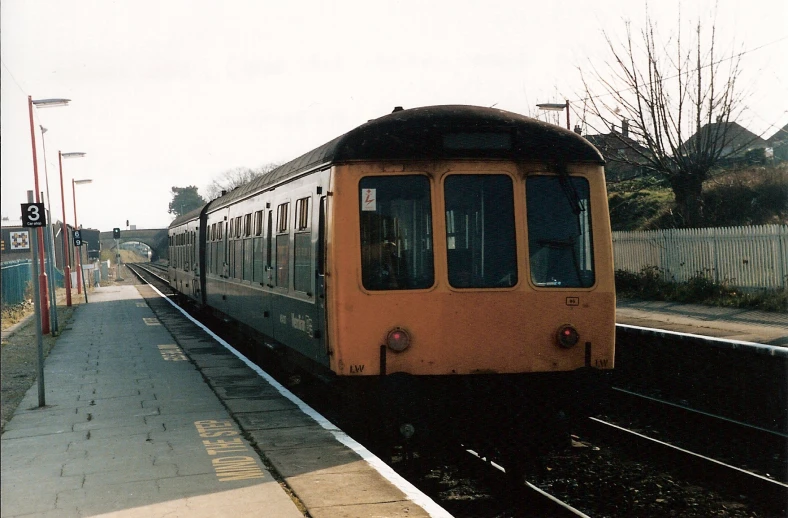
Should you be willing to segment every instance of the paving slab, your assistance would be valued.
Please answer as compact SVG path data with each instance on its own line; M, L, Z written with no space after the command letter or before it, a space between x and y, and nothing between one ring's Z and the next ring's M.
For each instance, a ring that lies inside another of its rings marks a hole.
M37 384L30 389L4 431L0 443L2 459L1 487L2 516L90 516L111 513L117 516L248 516L265 509L270 516L303 517L295 502L271 474L193 363L179 360L174 339L145 303L134 285L97 289L88 303L77 308L70 330L64 331L44 365L47 407L38 408ZM245 366L240 360L222 355L221 368L228 369ZM212 437L211 422L223 425L223 437Z

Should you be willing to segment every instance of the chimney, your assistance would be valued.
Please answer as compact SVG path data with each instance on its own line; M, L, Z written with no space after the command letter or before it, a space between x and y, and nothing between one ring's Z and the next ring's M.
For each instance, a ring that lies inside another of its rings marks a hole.
M622 119L621 132L622 136L624 137L628 137L628 119Z

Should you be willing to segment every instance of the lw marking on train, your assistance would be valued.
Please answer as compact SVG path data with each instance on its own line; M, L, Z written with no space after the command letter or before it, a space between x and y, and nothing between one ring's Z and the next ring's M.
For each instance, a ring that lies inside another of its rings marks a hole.
M187 356L184 353L177 345L173 344L163 344L157 346L163 359L166 361L184 361L188 360Z
M239 432L235 429L231 421L225 420L201 420L194 423L200 437L205 438L202 442L208 455L215 457L211 461L213 467L218 478L221 482L265 478L265 474L259 466L254 456L250 455L250 449L239 436ZM226 439L217 439L224 436Z

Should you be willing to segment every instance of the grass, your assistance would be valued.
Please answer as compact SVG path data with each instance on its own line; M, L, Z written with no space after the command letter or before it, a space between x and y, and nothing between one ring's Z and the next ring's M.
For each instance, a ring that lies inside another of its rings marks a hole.
M33 312L33 303L30 301L26 301L19 304L9 306L3 305L2 310L2 329L4 330L21 321L26 317Z

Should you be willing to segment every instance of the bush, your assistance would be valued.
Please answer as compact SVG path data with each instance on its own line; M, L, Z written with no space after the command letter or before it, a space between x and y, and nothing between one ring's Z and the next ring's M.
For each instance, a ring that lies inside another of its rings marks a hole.
M784 224L788 219L788 161L776 165L758 166L752 165L738 168L714 171L704 184L702 198L703 220L698 227L713 227L772 224ZM671 228L684 228L684 222L677 216L673 194L669 187L644 178L637 181L608 183L608 200L613 230L647 230Z
M788 311L788 290L763 290L757 293L744 292L732 286L728 280L720 282L713 279L710 269L698 273L685 282L670 282L664 278L664 271L654 265L643 268L638 274L618 269L615 274L617 296L625 298L633 298L647 300L658 300L755 309L767 311L784 312Z

